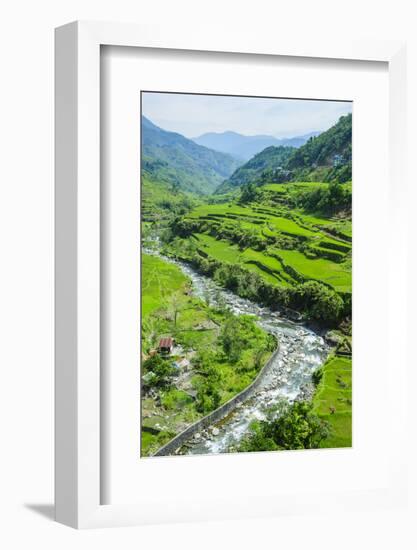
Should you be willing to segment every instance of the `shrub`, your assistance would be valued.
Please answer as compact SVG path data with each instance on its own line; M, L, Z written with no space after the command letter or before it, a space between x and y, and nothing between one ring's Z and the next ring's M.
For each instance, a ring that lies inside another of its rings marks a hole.
M262 421L252 425L249 437L242 442L238 450L241 451L258 451L279 449L284 450L309 449L318 448L321 442L329 436L330 432L330 426L328 422L324 421L312 412L312 404L305 402L295 402L293 405L285 404L278 417L272 420Z
M295 288L292 292L292 298L290 302L292 308L305 310L309 318L319 321L326 325L332 325L337 323L340 319L344 312L344 304L343 300L335 291L316 281L308 281Z
M144 382L147 387L168 387L171 385L172 379L176 372L176 370L168 359L164 359L158 355L154 355L143 362L143 370L145 374L144 378Z
M312 375L312 380L315 386L317 387L322 379L323 377L323 369L321 368L319 368L315 370Z

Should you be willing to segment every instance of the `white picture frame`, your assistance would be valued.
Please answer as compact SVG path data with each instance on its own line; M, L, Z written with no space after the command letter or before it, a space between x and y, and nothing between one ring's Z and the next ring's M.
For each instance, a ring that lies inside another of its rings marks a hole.
M56 471L56 521L78 528L130 525L163 521L178 521L250 515L242 504L232 497L209 502L190 513L167 495L162 509L140 507L133 504L101 504L100 386L100 49L102 45L197 51L362 61L387 62L389 74L389 122L390 190L392 194L392 218L394 237L405 231L404 199L405 181L405 46L402 42L373 41L329 43L325 41L295 38L293 42L275 37L218 30L214 35L211 28L176 29L109 23L75 22L56 29L56 231L55 236L56 258ZM340 504L343 508L381 504L388 506L396 505L404 498L406 481L404 474L405 453L400 429L395 452L390 458L390 474L385 491L369 490L354 494L340 494ZM269 513L303 512L313 505L318 510L326 507L326 494L289 495L283 501L268 503ZM406 384L406 353L400 350L396 363L398 420L406 418L403 400ZM388 312L399 320L406 317L406 289L404 285L396 302L387 304ZM405 279L405 247L398 246L390 248L400 278ZM256 515L267 513L260 509Z

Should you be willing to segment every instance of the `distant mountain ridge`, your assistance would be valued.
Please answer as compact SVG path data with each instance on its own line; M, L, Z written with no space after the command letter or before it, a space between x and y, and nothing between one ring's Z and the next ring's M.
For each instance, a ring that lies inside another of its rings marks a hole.
M207 148L175 132L169 132L159 127L142 115L141 126L142 152L142 172L154 179L170 184L173 188L177 188L181 190L201 194L210 194L226 179L230 176L241 163L230 155Z
M248 160L266 148L272 146L276 147L283 146L299 147L306 143L310 137L319 135L321 132L310 132L309 134L288 138L284 138L280 139L273 136L265 135L259 135L247 136L231 131L227 131L222 133L206 133L192 139L196 143L217 151L229 154L238 159Z

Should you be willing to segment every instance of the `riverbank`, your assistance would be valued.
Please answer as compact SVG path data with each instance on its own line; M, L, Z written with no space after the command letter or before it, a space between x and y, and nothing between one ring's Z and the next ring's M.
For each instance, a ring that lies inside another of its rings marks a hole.
M220 287L208 277L197 272L189 265L170 258L165 258L165 260L179 266L183 273L191 279L194 296L202 298L207 297L213 306L218 300L235 315L248 314L257 316L259 326L276 337L280 343L280 351L270 363L254 396L242 403L215 427L215 432L211 428L207 434L207 439L201 436L192 438L181 452L188 454L208 454L226 452L241 440L253 420L265 418L268 410L282 399L292 402L296 399L311 399L314 391L312 380L312 373L323 364L330 349L322 337L306 327L285 319L276 312L240 297Z
M179 266L160 257L143 254L142 261L143 286L142 291L142 456L148 456L196 421L228 401L251 384L276 346L275 338L257 325L253 318L243 314L236 316L218 302L211 301L207 296L196 296L189 276ZM169 354L164 356L158 353L158 343L161 338L171 338L174 344Z

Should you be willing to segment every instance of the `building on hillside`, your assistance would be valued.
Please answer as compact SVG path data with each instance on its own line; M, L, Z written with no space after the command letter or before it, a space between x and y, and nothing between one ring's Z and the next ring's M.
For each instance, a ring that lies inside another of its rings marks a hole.
M345 164L345 159L343 155L335 154L333 157L333 166L336 167Z
M174 345L174 339L171 337L164 337L166 338L161 338L159 342L158 349L159 353L164 354L169 354L172 352Z

